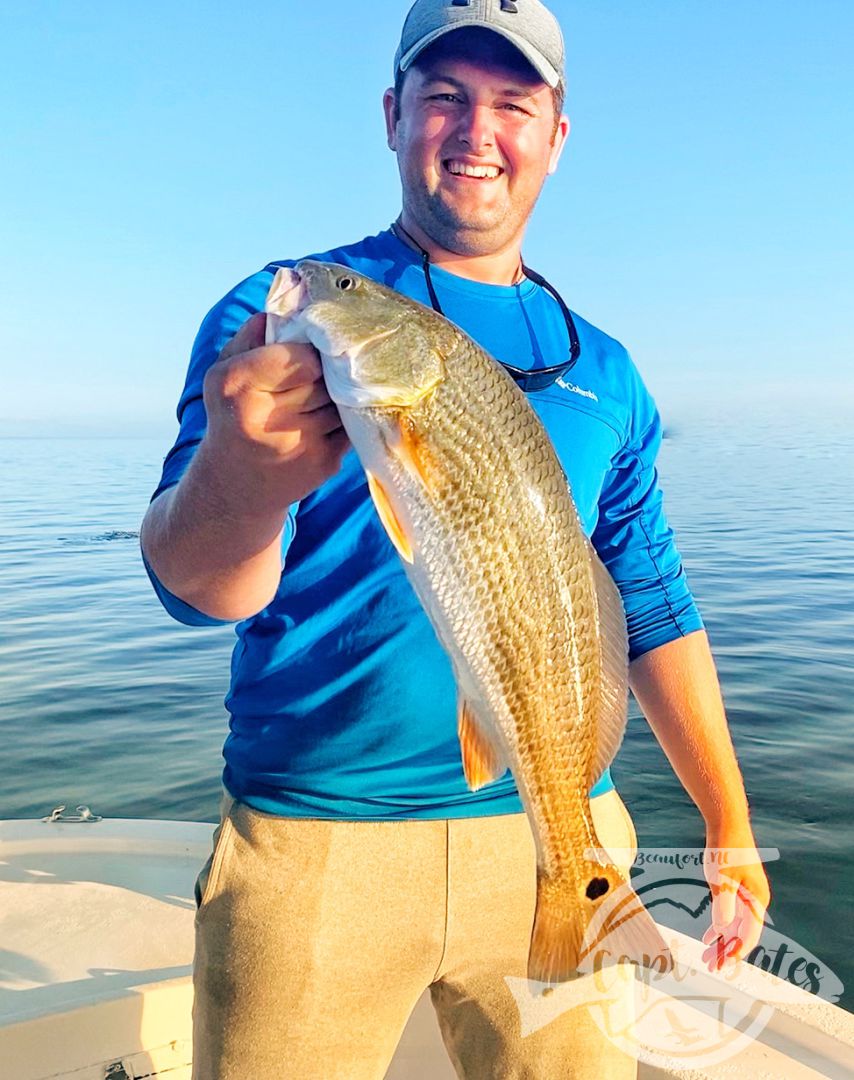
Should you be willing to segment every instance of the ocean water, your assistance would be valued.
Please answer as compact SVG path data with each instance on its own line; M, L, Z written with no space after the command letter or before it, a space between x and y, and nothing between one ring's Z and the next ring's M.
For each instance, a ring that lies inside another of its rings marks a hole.
M844 408L812 416L794 403L758 414L720 409L672 411L659 463L666 506L711 637L760 845L780 851L770 864L773 926L819 958L846 985L843 1004L854 1005L854 930L849 912L854 874L852 814L854 681L854 411ZM138 556L138 528L168 444L162 439L14 439L0 439L0 723L4 749L0 817L44 817L54 806L86 804L102 816L216 820L232 628L185 628L168 619L151 591ZM612 772L632 812L642 847L702 846L703 824L641 717L633 709L626 739Z

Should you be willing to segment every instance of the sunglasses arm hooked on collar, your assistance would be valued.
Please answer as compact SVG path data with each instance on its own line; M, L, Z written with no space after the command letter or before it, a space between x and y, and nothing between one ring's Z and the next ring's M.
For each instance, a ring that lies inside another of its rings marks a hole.
M550 293L559 305L566 324L570 346L569 359L559 364L534 370L526 370L501 362L504 368L524 392L529 393L536 392L550 387L576 364L581 352L581 346L573 319L568 307L556 289L541 275L521 262L521 270L524 275L536 284ZM398 220L390 226L399 239L404 240L420 252L428 292L433 310L444 315L433 284L430 269L430 255L407 231Z

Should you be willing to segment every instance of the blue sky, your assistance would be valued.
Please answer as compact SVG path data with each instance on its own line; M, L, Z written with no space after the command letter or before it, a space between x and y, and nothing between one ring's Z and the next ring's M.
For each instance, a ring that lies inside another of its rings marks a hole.
M87 430L169 434L193 336L204 313L231 285L275 257L295 257L376 232L397 215L399 192L394 156L385 147L380 103L407 3L395 0L243 3L103 0L0 0L0 162L0 327L3 343L0 434ZM567 40L571 136L558 173L549 181L528 233L525 259L557 284L572 307L628 345L659 401L852 395L851 357L854 155L850 43L854 38L854 6L849 1L701 0L553 0Z

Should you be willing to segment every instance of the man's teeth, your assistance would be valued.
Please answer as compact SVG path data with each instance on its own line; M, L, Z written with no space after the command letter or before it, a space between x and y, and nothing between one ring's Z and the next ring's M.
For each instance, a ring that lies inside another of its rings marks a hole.
M447 161L447 167L448 171L456 175L462 175L477 178L497 178L501 170L495 166L475 166L453 161Z

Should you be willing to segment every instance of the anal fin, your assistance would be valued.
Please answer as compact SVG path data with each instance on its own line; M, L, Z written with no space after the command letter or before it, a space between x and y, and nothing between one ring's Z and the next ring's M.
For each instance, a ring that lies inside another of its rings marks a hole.
M458 707L458 733L461 749L464 774L470 790L475 791L502 776L508 767L503 756L492 738L477 719L469 703L461 696Z

